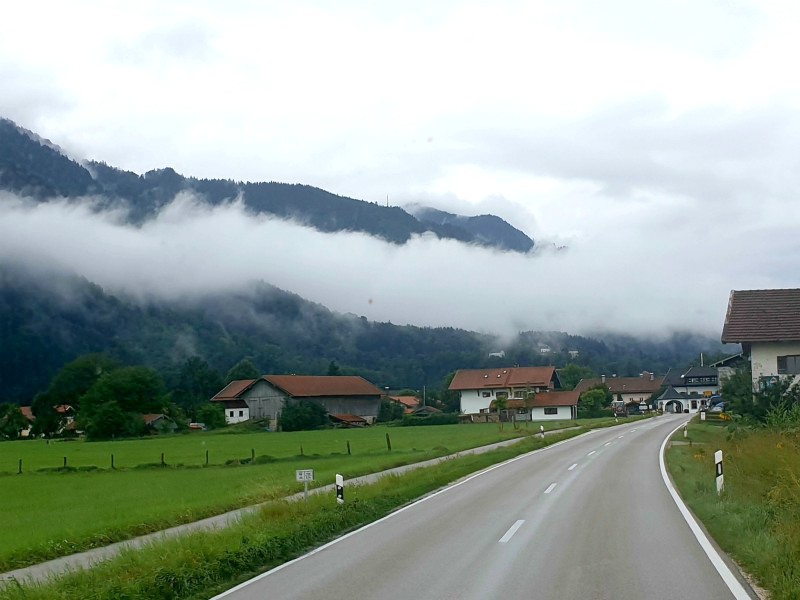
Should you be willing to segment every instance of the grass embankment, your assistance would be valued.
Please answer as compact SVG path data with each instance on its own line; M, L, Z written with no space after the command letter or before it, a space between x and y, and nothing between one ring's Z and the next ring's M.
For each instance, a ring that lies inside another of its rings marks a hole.
M314 468L318 485L332 482L337 472L349 478L416 462L534 432L534 428L515 430L506 424L502 433L496 424L402 428L377 427L361 430L332 430L290 433L264 433L236 435L205 434L103 443L25 441L0 444L0 452L5 459L25 453L25 462L51 464L54 458L68 452L69 464L95 465L112 450L116 456L128 456L127 464L151 463L152 456L165 452L167 464L173 464L170 457L204 457L204 448L211 448L213 455L249 459L252 447L257 449L255 464L200 467L198 462L182 467L79 471L75 472L37 472L0 476L0 504L3 508L3 526L0 530L0 572L6 571L147 533L293 493L303 488L295 480L295 469ZM386 434L390 434L393 451L387 451ZM346 455L349 440L352 454ZM547 430L558 424L548 423ZM301 445L305 456L299 456Z
M515 456L582 433L582 428L554 434L543 439L533 435L515 445L479 455L469 455L397 476L388 477L373 485L348 488L346 505L338 506L331 494L310 497L308 503L277 500L269 503L260 512L225 530L191 534L134 551L128 551L119 557L92 569L64 576L46 584L21 586L10 584L0 590L0 600L72 600L88 598L99 600L116 600L120 598L157 599L207 598L259 572L266 571L358 526L375 520L412 500L476 471Z
M701 424L694 421L689 427L692 446L674 444L667 452L668 467L683 498L722 548L778 600L800 598L800 440L799 435L761 429L748 430L738 427L732 436L723 424ZM723 450L725 492L720 498L716 494L714 455L716 450ZM682 429L673 439L683 441Z

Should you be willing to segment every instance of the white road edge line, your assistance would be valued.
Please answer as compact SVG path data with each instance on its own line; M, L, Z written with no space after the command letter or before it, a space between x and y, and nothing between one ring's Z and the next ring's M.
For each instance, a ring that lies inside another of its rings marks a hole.
M544 494L548 494L552 492L553 490L557 485L557 483L553 482L555 483L551 483L545 491Z
M568 471L572 471L574 469L578 466L578 463L573 463L568 469Z
M499 541L499 542L504 544L508 542L522 525L526 521L522 520L517 520L509 529Z
M597 452L594 450L590 452L586 455L588 456L591 456Z
M750 600L751 596L736 577L711 543L677 492L670 479L667 472L664 459L666 444L674 433L685 424L682 423L667 435L662 443L659 453L659 463L663 481L682 515L702 548L723 580L737 600Z
M542 448L517 456L473 474L449 486L435 492L401 508L375 521L369 523L360 528L350 532L323 545L305 554L263 573L213 597L209 600L219 600L295 563L314 555L369 528L374 526L443 493L465 484L475 478L511 463L573 441L594 433L594 429L580 435L560 441Z

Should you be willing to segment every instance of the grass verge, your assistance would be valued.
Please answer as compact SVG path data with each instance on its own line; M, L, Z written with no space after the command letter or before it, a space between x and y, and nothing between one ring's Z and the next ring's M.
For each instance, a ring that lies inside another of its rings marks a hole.
M693 423L689 427L691 445L672 444L666 454L668 468L683 499L725 552L734 558L761 586L770 591L774 600L800 599L800 440L797 435L762 429L729 429L721 425ZM714 454L716 450L723 450L725 490L720 498L716 492ZM672 439L676 442L684 442L682 429Z
M197 533L154 544L146 548L127 552L90 570L69 574L42 584L8 584L0 590L0 600L68 600L90 598L97 600L206 598L256 574L270 569L363 524L373 521L417 498L479 470L521 454L584 433L580 428L554 434L544 439L532 436L512 446L483 454L465 456L401 475L383 478L377 484L349 488L347 504L338 506L331 495L310 496L308 503L281 501L270 502L257 514L221 531Z

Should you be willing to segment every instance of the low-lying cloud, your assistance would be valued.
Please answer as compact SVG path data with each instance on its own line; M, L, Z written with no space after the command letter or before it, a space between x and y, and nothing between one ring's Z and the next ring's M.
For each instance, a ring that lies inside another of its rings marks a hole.
M0 256L27 263L61 267L80 274L111 292L126 292L142 298L158 297L175 300L212 292L241 290L254 280L266 281L340 312L366 316L371 320L426 326L450 326L501 334L533 329L589 333L607 331L655 336L682 329L718 336L731 288L786 287L785 277L793 277L791 257L800 253L800 240L785 225L743 227L736 237L709 228L706 235L693 242L640 220L611 230L605 220L592 235L571 241L569 248L560 251L544 242L530 255L494 251L422 234L400 247L360 233L322 233L299 224L248 213L240 202L212 208L185 193L180 195L154 218L138 228L124 223L123 214L96 212L91 201L37 203L7 193L0 195Z

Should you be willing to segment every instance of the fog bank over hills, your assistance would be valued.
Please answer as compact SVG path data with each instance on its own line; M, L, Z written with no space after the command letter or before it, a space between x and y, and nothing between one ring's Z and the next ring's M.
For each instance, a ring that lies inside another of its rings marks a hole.
M172 299L221 290L234 290L260 279L338 311L399 324L457 327L506 335L529 329L556 330L584 333L606 331L659 336L675 330L691 330L715 336L721 328L729 286L722 268L698 268L696 274L686 272L681 256L695 251L665 241L634 253L624 248L631 236L595 240L593 245L576 245L565 251L543 249L531 255L490 250L422 234L399 246L359 233L323 233L298 223L249 214L240 201L212 207L183 192L140 227L127 224L119 212L96 211L91 198L78 203L62 201L39 203L8 193L0 194L0 254L29 262L56 265L79 274L109 290L124 291L142 299L151 296Z

